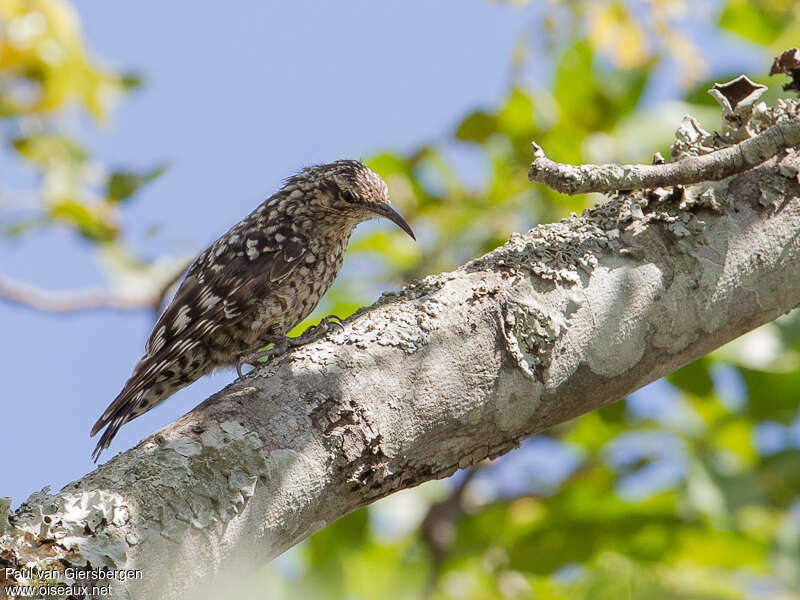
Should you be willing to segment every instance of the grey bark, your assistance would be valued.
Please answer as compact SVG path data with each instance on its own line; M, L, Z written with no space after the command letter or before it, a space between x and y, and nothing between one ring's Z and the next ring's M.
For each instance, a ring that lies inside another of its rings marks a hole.
M717 181L762 163L782 150L800 145L800 117L778 123L756 136L714 152L698 156L690 156L673 163L652 165L582 165L576 166L560 164L548 159L541 147L534 143L534 160L529 171L529 180L546 184L556 190L570 195L591 192L605 192L690 184L706 181Z
M113 597L144 599L213 597L219 583L252 571L337 518L395 491L435 479L511 450L525 437L612 402L800 304L800 154L789 151L741 175L672 192L664 190L618 195L592 211L512 237L504 246L449 273L432 276L382 298L325 339L299 349L220 391L181 419L57 493L33 495L0 530L0 557L14 567L30 564L62 571L68 566L137 570L142 577L113 582ZM24 572L5 581L25 580Z

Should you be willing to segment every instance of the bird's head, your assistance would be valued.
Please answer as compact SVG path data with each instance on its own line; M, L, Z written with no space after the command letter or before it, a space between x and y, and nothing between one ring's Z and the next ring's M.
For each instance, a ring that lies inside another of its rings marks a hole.
M388 197L388 191L385 181L375 172L356 160L341 160L332 163L310 167L300 174L316 182L316 200L325 210L333 215L343 217L355 224L369 219L383 217L393 222L415 240L416 239L412 230L403 217L391 207Z

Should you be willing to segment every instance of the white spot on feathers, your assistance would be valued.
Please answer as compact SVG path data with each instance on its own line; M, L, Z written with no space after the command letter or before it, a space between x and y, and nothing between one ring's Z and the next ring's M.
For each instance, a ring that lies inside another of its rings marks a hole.
M196 325L197 329L200 334L204 335L208 333L220 325L208 319L201 319Z
M203 291L198 300L200 305L206 310L211 308L217 304L221 299L219 296L214 295L211 288L207 288L203 290Z
M226 299L224 303L224 309L223 307L224 316L229 319L233 318L239 315L241 311L237 304L233 301Z
M199 343L198 341L191 339L187 339L183 340L179 340L172 344L170 348L170 352L181 354L198 345Z
M167 367L171 362L167 360L163 360L158 363L150 365L145 371L142 376L144 376L149 374L158 372Z
M191 318L189 316L190 308L187 304L180 307L177 315L172 324L172 331L176 334L180 332L187 327L187 325L191 322Z
M164 335L166 331L166 326L162 325L159 329L155 331L148 344L146 350L148 354L153 354L157 352L162 348L165 342Z
M259 253L257 249L258 240L247 239L246 242L246 249L247 255L250 260L255 260Z

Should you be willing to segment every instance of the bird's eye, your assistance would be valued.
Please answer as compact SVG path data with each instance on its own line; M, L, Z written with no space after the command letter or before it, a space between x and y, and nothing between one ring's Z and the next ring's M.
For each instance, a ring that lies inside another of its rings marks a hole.
M352 192L348 190L343 190L340 195L342 199L349 203L355 203L356 199Z

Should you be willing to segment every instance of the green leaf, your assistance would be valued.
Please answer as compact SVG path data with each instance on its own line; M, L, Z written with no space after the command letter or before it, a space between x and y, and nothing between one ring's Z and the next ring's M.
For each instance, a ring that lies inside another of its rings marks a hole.
M760 485L767 490L771 503L785 509L792 507L797 501L797 491L800 487L800 470L798 466L800 462L800 451L794 449L781 451L763 459L757 475Z
M627 70L618 70L601 69L596 65L591 47L584 41L579 41L564 52L556 68L553 90L554 98L561 112L559 137L565 137L574 145L591 131L610 131L619 120L630 115L638 103L648 82L655 63L651 61L638 68ZM574 130L574 135L570 135L570 130Z
M133 91L137 89L143 85L143 77L138 73L132 72L128 72L122 74L119 78L119 82L124 91Z
M455 133L455 138L464 141L471 142L482 143L492 134L496 132L497 128L497 119L493 116L483 111L478 110L471 113L464 118L458 126Z
M686 475L686 496L689 507L706 517L714 528L724 528L729 524L730 514L726 496L715 473L709 464L701 458L692 462Z
M793 422L797 415L800 404L800 373L796 372L783 373L779 372L770 372L739 367L739 371L744 381L747 391L747 397L746 414L757 420L769 420L787 424Z
M627 404L625 399L623 399L605 406L596 411L602 420L607 423L620 424L626 421Z
M714 431L712 441L715 447L722 451L735 455L742 465L752 466L757 458L756 449L754 445L754 424L751 419L735 418L727 421L720 427Z
M365 164L385 178L393 174L411 175L413 167L410 160L393 152L383 152L375 155L365 162Z
M601 129L610 130L612 124L633 113L642 96L650 78L655 62L649 62L639 68L628 71L616 70L602 77L603 82L600 89L607 103L606 109L610 123L601 125Z
M75 200L63 200L53 205L48 213L52 220L66 223L73 227L85 238L91 241L100 243L113 241L117 237L118 231L117 227L103 218L103 214L99 214L87 206Z
M622 431L624 431L624 423L611 419L606 418L608 413L601 415L598 410L587 414L572 422L572 427L563 437L564 441L580 445L588 452L597 452Z
M708 370L709 361L705 359L700 359L685 366L667 376L667 380L678 388L682 390L701 397L707 396L711 394L713 390L713 382Z
M64 136L58 135L43 134L26 137L17 138L12 141L12 145L19 154L29 161L44 167L57 163L83 163L87 157L86 151L76 142Z
M111 203L118 203L128 199L144 185L151 182L162 175L167 170L167 165L163 164L150 170L142 172L128 171L119 170L112 173L107 180L106 189L106 194L107 200Z
M35 218L27 219L22 219L3 227L3 235L10 238L17 237L41 227L48 221L40 217Z
M596 120L597 106L595 95L596 87L593 70L594 62L592 49L586 41L579 41L564 52L556 67L553 89L553 95L566 121L576 120L583 123L592 123Z
M530 131L534 129L534 108L532 99L528 93L518 88L513 88L505 105L502 107L497 116L499 128L511 137L516 137L520 135L527 135Z
M344 565L347 555L367 543L369 529L367 508L362 508L338 520L312 535L304 545L303 549L309 569L319 577L322 577L330 597L336 597L343 594L345 588L344 573Z
M779 15L772 11L762 2L754 2L750 0L730 0L719 16L718 22L720 26L749 40L762 45L768 45L775 41L789 22L788 15Z

